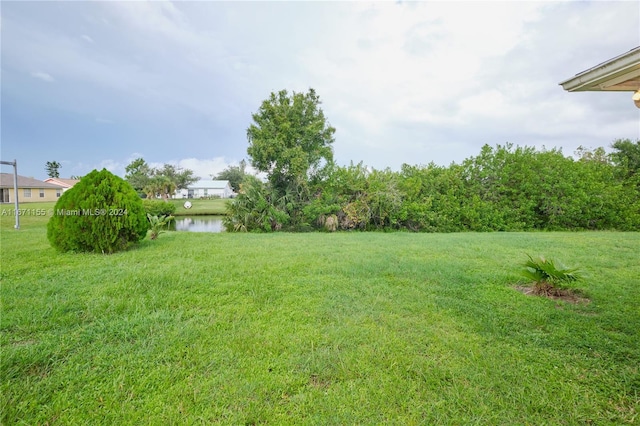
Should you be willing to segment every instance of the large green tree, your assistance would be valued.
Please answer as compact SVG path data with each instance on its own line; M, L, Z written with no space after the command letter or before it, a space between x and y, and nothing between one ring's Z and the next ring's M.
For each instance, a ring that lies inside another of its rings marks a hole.
M237 193L240 189L240 185L243 181L246 175L246 161L242 160L238 166L231 165L216 175L211 175L213 179L222 180L228 180L233 190Z
M171 164L164 164L162 168L154 169L154 176L161 176L166 178L175 186L174 190L185 189L191 184L199 180L199 178L195 176L193 171L189 169L185 169Z
M258 111L252 115L253 122L247 130L249 146L247 151L252 165L257 170L265 173L274 190L281 195L301 192L306 187L308 182L317 178L323 166L333 161L333 146L335 129L329 125L320 106L320 99L312 88L306 93L298 93L294 92L290 95L286 90L271 94L261 105Z
M125 173L125 178L138 193L143 193L146 186L148 186L152 173L152 169L143 158L137 158L125 167L126 175Z

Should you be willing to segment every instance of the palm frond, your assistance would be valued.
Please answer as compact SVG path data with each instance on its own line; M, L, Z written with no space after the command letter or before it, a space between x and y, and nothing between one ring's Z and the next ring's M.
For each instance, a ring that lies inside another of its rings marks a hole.
M537 283L549 283L555 285L572 282L581 279L582 275L581 271L577 268L568 268L559 262L551 259L546 259L542 256L536 259L528 255L529 259L523 264L524 268L521 272L524 277L532 280Z

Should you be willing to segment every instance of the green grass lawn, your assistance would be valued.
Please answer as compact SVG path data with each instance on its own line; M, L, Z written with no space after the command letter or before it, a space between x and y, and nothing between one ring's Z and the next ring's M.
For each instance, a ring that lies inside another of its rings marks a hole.
M178 216L193 215L222 215L226 214L226 204L229 199L213 199L209 200L191 199L188 200L184 199L177 199L168 201L176 205L176 211L174 215ZM184 208L185 201L189 201L193 206L189 209Z
M379 233L240 234L164 233L155 241L144 240L136 249L112 255L57 254L46 241L46 217L24 217L22 230L13 230L13 217L0 216L2 380L0 399L2 424L375 424L533 425L636 424L640 422L640 233L491 233L435 234ZM583 269L588 277L578 285L591 303L575 304L524 295L513 288L520 280L517 270L528 254L554 257Z

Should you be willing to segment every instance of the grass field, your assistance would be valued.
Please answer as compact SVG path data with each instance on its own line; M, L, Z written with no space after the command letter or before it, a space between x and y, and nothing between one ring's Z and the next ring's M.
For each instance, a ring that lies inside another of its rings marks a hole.
M640 233L497 233L435 234L379 233L239 234L163 233L157 241L146 240L133 250L108 256L55 253L46 240L46 217L24 217L22 230L13 230L13 217L1 216L1 393L2 424L388 424L521 425L640 424ZM524 295L512 287L520 281L517 270L528 254L555 257L583 269L588 277L578 285L591 303L575 304Z
M188 216L199 215L222 215L226 214L226 210L225 206L228 199L213 199L209 200L191 199L187 200L183 199L181 200L177 199L168 201L176 205L176 211L174 215L179 216L190 215ZM185 201L189 201L193 206L189 209L184 208Z

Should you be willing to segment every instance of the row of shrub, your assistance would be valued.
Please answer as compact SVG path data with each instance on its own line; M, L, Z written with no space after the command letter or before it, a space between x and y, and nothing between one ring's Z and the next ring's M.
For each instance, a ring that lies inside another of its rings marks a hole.
M423 166L403 165L400 171L370 169L361 163L342 167L330 164L321 178L310 182L300 182L283 192L274 190L269 184L251 176L246 176L237 199L228 205L228 215L225 221L226 228L231 231L324 230L402 230L436 232L481 231L574 230L598 230L603 229L640 230L640 175L623 163L614 161L601 147L594 151L580 149L578 159L566 156L558 149L547 150L509 145L484 146L479 155L446 167L430 164Z
M146 213L152 216L159 216L157 217L166 216L170 216L174 214L176 210L175 204L162 200L155 200L146 198L142 200L142 204Z
M403 165L399 172L371 169L361 164L341 167L331 163L312 179L292 181L277 189L253 176L246 176L236 199L229 203L225 226L230 231L325 230L403 230L436 232L481 231L640 229L640 142L623 141L627 154L620 150L608 156L603 149L579 151L579 160L564 156L560 150L538 150L530 147L484 146L479 155L446 167L430 164L426 166ZM176 209L175 204L157 200L141 200L129 183L103 169L89 173L73 188L62 195L48 224L48 237L54 247L62 251L89 251L111 253L124 249L145 237L149 228L149 217L170 216Z

